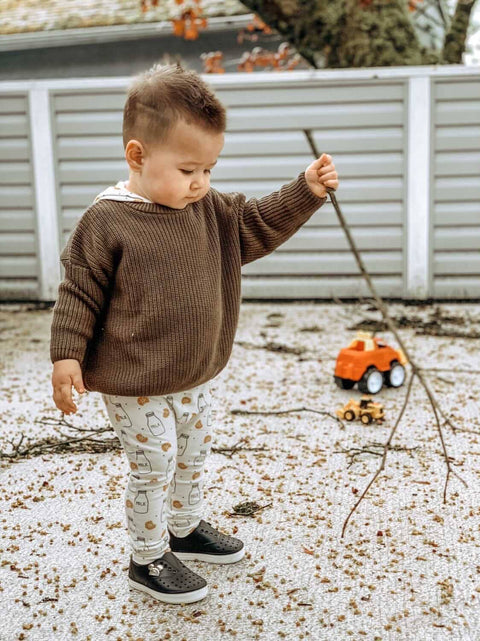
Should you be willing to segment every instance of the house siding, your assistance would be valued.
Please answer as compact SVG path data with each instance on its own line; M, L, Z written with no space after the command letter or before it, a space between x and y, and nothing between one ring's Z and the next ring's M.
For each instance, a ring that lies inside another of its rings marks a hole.
M426 298L479 298L480 262L480 71L459 69L413 68L309 72L237 74L206 77L228 110L225 146L212 175L212 186L221 191L242 191L249 198L270 193L305 169L313 158L304 130L310 128L319 151L332 154L340 179L337 198L367 268L380 295L393 298L409 298L413 289L407 278L409 259L408 238L415 238L415 214L407 196L415 177L409 176L408 158L415 153L409 116L409 79L416 76L429 83L431 99L426 126L431 127L425 163L431 177L428 189L431 206L425 201L425 220L430 228L425 266ZM129 78L36 82L49 90L58 238L58 247L63 248L76 222L100 190L128 177L121 135L123 106ZM242 292L244 299L326 299L369 295L331 203L327 202L285 243L270 255L243 267ZM0 240L0 299L43 300L46 296L37 275L39 269L35 244L35 206L30 153L26 94L18 91L19 83L0 83L3 131L0 144L14 163L4 161L1 187L3 191Z

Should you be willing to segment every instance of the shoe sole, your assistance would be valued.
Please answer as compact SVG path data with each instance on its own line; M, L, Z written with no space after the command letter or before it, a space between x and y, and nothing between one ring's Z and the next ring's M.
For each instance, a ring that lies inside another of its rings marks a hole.
M181 560L197 560L217 564L227 564L234 563L242 559L245 554L245 548L243 548L237 552L227 555L217 555L188 552L171 551Z
M165 603L174 604L192 603L204 599L208 594L208 585L200 589L183 593L164 593L154 590L143 584L137 582L130 578L128 580L130 588L143 592L151 596L157 600Z

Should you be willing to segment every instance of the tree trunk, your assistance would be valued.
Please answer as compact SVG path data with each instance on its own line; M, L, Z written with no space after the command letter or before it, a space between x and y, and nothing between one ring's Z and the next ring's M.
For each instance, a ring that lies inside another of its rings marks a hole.
M458 0L453 18L449 30L445 36L443 50L443 58L446 63L458 64L462 64L462 55L465 50L465 45L471 13L475 4L476 0Z
M407 0L241 0L243 4L284 37L313 68L365 67L440 64L444 62L461 62L470 16L475 0L459 0L451 26L445 39L444 52L423 47L419 41L408 12Z
M423 64L423 60L421 48L412 25L409 19L405 0L321 0L242 0L243 4L260 17L264 22L284 36L313 67L363 67Z

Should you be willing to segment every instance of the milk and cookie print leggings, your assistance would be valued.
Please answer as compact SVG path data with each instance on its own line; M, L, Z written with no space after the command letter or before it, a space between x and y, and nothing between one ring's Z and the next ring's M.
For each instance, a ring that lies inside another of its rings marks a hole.
M126 523L134 561L138 563L150 563L169 550L169 537L167 527L175 536L183 537L195 529L203 516L204 462L211 448L212 432L212 405L211 380L192 389L163 396L131 396L101 395L113 428L121 443L129 462L130 473L125 495Z

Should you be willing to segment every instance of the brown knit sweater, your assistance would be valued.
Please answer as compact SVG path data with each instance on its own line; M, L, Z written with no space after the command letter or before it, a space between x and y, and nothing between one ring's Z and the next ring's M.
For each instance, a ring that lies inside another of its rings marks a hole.
M160 395L188 390L216 376L227 364L233 345L241 303L241 266L267 255L293 235L327 199L315 196L309 189L303 171L297 178L268 196L246 200L242 193L223 194L211 188L204 198L179 210L155 203L101 200L88 208L76 224L61 255L65 273L53 311L51 330L50 356L52 363L62 359L77 359L80 363L86 390L127 396Z

